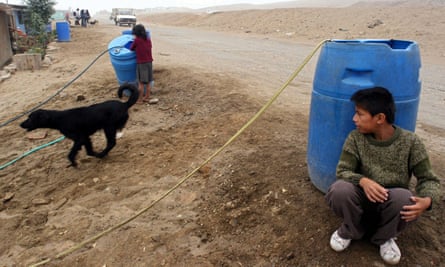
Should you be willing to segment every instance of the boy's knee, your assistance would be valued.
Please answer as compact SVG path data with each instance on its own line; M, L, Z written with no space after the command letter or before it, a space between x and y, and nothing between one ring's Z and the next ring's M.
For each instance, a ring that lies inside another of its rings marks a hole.
M398 203L399 206L410 205L414 203L411 201L412 193L408 189L400 188L393 188L389 190L389 199L390 199L392 203Z
M329 187L328 192L327 192L325 197L327 201L327 202L334 201L339 201L343 200L348 199L354 194L355 190L355 185L349 182L342 180L337 180Z
M337 180L329 187L328 192L334 192L337 194L347 194L354 191L355 184L354 186L352 183L342 180Z

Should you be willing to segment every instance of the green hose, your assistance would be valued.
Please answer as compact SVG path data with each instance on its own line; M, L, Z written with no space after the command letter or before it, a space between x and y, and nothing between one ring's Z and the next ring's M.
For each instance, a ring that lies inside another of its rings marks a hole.
M32 149L26 152L20 156L9 162L5 164L0 166L0 170L2 170L7 167L11 165L17 161L39 150L47 147L52 145L65 139L65 136L62 136L48 143L42 145L38 147Z

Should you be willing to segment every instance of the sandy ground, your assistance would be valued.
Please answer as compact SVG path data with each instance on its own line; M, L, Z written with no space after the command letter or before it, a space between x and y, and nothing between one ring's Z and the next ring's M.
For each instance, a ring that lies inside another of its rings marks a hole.
M145 18L146 23L153 26L155 65L155 87L153 95L161 100L155 105L136 105L132 107L129 120L123 136L107 158L101 160L89 157L82 150L78 156L79 168L66 168L68 162L66 158L71 142L66 140L33 153L0 171L0 238L0 266L26 266L49 258L47 266L384 266L376 248L363 241L354 242L350 249L340 254L333 252L328 245L330 235L340 222L326 207L321 193L312 184L307 174L306 157L308 112L306 104L297 105L287 96L270 109L232 144L172 193L134 220L72 252L55 257L60 253L113 227L148 207L216 151L246 123L262 106L271 94L269 86L282 84L282 77L271 70L268 84L260 71L244 67L248 64L239 54L225 60L202 53L202 57L187 57L194 43L180 34L207 35L209 30L221 32L220 38L232 37L238 42L243 40L255 50L258 44L270 39L268 55L281 48L281 42L311 47L324 38L397 38L417 40L422 50L425 68L440 69L445 66L443 51L443 8L379 8L373 9L308 9L234 12L211 14L192 14L152 16ZM2 100L0 111L1 123L20 114L51 96L77 75L107 47L108 43L125 29L103 23L87 29L72 28L71 42L52 44L57 48L49 53L54 63L43 70L18 72L0 85ZM445 260L445 230L441 226L445 213L443 201L397 239L403 252L400 266L441 266ZM117 83L109 58L105 55L69 87L46 104L44 108L59 109L90 104L116 98ZM0 148L1 162L6 163L31 149L60 137L60 133L50 130L37 132L47 134L44 139L30 140L18 125L22 118L0 128L4 142ZM434 141L444 137L444 129L425 122L417 128L430 151L433 166L440 177L445 177L443 162L444 146ZM434 70L427 87L444 92L444 82ZM93 137L95 147L103 147L105 141L101 132ZM213 49L224 52L223 47L210 43L202 45L202 49ZM384 23L370 29L368 24L380 19ZM310 87L310 79L294 85Z

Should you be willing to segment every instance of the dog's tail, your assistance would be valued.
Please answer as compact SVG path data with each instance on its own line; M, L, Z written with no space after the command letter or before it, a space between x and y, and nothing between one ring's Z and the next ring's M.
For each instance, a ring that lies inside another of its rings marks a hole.
M124 91L127 90L128 90L130 94L128 101L126 103L128 107L129 108L134 105L137 101L139 97L139 92L136 86L132 84L126 83L125 83L121 85L118 90L118 94L119 98L122 98L123 93L127 94L128 93Z

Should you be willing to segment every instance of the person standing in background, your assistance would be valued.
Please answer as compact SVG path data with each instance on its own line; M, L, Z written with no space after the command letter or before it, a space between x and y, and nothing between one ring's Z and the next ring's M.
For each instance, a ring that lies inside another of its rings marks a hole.
M70 19L70 13L68 10L65 14L65 18L66 22L69 22L67 23L71 24Z
M88 25L89 24L89 20L91 17L88 9L86 9L85 12L85 25Z
M80 12L81 21L81 25L82 27L86 27L86 13L84 9L83 8Z

